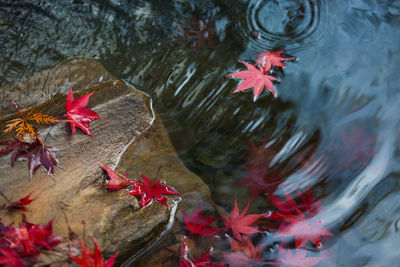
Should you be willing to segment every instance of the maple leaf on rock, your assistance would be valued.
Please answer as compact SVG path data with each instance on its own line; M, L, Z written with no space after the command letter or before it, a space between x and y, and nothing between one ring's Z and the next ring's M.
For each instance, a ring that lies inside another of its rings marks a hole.
M211 218L203 217L202 213L200 208L197 208L190 217L189 215L188 215L182 211L183 217L184 215L185 228L193 234L195 234L205 236L209 236L215 234L219 229L212 226L210 225L218 218Z
M234 237L240 241L242 240L241 234L247 235L257 233L263 233L250 225L254 224L259 218L261 218L266 214L253 214L245 215L249 207L250 201L239 215L239 208L238 210L237 200L235 200L234 207L231 212L229 217L223 216L221 215L225 225L225 230L231 229Z
M162 180L159 180L153 184L146 176L142 175L143 181L130 181L128 182L136 187L129 191L130 195L140 196L139 204L141 208L148 205L152 200L154 198L163 205L167 206L166 199L165 195L173 194L178 195L182 195L178 192L177 192L170 187L166 186Z
M66 102L64 106L67 112L64 116L66 116L70 123L73 135L75 132L75 126L81 129L87 134L93 136L93 134L89 124L92 121L96 119L102 119L97 113L90 109L83 108L87 106L90 96L95 92L85 95L81 96L74 100L74 98L72 90L72 86L71 86L69 94L67 95Z
M28 164L30 177L31 180L33 175L39 167L42 167L50 177L54 180L54 165L62 169L60 165L58 160L53 152L57 151L57 148L47 146L38 138L36 138L36 141L28 145L23 149L18 149L11 161L11 166L14 166L15 161L22 160L28 160Z
M27 209L25 206L30 204L35 199L29 199L32 193L14 202L12 202L7 206L4 205L1 209L6 210L18 210L27 211ZM0 192L0 193L5 199L9 201L5 196L4 194Z
M307 251L303 249L296 249L294 253L292 253L290 249L284 249L280 246L278 250L279 251L280 261L285 265L283 266L300 267L310 267L315 265L320 262L323 258L321 257L306 257L306 253Z
M1 252L2 256L0 256L0 265L2 266L6 266L23 267L24 265L24 260L18 256L14 250L9 250L2 248L0 248L0 254Z
M80 239L81 249L81 257L79 258L72 255L69 256L78 264L83 267L112 267L118 254L118 252L115 253L112 257L105 261L104 260L102 253L97 243L96 238L95 240L94 238L95 248L94 252L93 252L83 244L83 243Z
M296 248L303 248L308 241L313 243L319 250L321 247L322 237L328 237L334 235L322 225L322 221L314 219L313 216L319 212L320 204L320 200L312 203L314 199L310 190L307 195L302 194L298 192L303 202L299 204L288 194L285 195L287 202L272 196L268 196L274 206L280 210L278 211L274 211L269 215L266 218L271 220L280 221L281 223L275 237L295 237L295 244Z
M262 258L262 252L266 245L265 244L261 244L255 247L250 237L244 236L242 242L239 242L234 239L229 238L230 243L233 251L223 255L224 258L233 266L239 267L240 266L246 267L247 266L253 266L262 263L263 259Z
M105 166L100 166L101 168L107 172L107 174L110 178L109 182L106 185L107 188L111 190L118 190L123 189L130 185L130 184L127 178L127 174L126 174L123 176L119 174L113 170L103 162L101 160L101 163Z
M252 65L245 62L239 61L239 62L244 64L248 70L241 71L233 73L226 75L226 77L233 77L244 80L240 84L232 93L234 93L252 88L254 88L254 102L261 93L264 87L265 87L275 96L274 86L271 80L278 80L274 77L269 75L264 74L264 72L258 69Z
M264 67L266 71L270 70L272 66L283 67L285 67L284 61L291 60L296 59L294 58L285 58L281 56L282 51L268 51L266 50L265 52L258 54L258 57L255 64L256 66L260 65Z

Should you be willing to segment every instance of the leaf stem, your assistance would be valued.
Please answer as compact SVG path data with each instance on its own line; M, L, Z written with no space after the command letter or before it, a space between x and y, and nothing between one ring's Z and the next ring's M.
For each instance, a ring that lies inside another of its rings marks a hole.
M153 184L155 184L157 177L162 167L161 165L158 169L158 170L155 177L153 181Z

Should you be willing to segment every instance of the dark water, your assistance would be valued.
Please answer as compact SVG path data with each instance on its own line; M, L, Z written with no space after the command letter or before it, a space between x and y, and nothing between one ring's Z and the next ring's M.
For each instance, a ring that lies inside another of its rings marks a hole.
M71 56L83 55L99 60L116 76L130 82L151 95L179 154L189 168L202 177L210 187L215 202L230 210L236 198L243 208L249 197L246 188L235 186L246 174L246 157L251 141L259 147L268 140L268 150L277 152L271 163L272 168L281 170L285 179L276 193L283 198L283 189L295 196L295 189L304 192L308 185L316 197L322 197L321 212L317 216L334 235L324 245L330 256L330 261L321 261L320 266L390 266L398 264L400 257L398 246L400 239L399 129L400 75L400 1L390 0L284 0L217 1L205 0L99 1L75 1L0 1L0 85L8 84L55 65L62 60ZM223 76L244 67L236 61L253 62L263 50L284 50L286 55L298 58L285 68L276 70L274 74L281 81L276 84L277 99L265 90L255 103L250 92L231 94L239 82ZM254 202L253 211L258 213L267 200L259 196Z

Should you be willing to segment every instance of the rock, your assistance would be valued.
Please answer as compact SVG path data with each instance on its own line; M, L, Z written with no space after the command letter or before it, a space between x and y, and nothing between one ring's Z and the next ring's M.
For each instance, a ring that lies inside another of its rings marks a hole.
M121 263L132 256L139 255L149 244L154 245L172 225L178 207L186 211L193 210L202 203L211 203L209 190L202 180L187 169L177 155L161 121L151 105L151 99L124 82L116 80L111 80L90 85L93 80L89 77L113 77L101 67L95 67L99 72L89 69L79 70L77 66L99 66L87 59L76 58L62 63L58 66L35 76L35 80L40 84L51 74L52 80L47 86L52 89L53 83L64 79L65 87L88 88L79 92L75 96L94 92L87 107L97 112L103 119L92 121L91 125L95 138L84 134L79 128L73 137L68 123L59 123L53 127L42 127L39 134L46 145L59 148L56 155L65 171L55 168L55 183L42 169L38 170L30 182L26 161L18 162L11 168L9 155L0 157L0 188L7 197L14 201L31 193L35 201L28 206L29 211L26 215L29 222L45 224L54 218L53 227L55 234L65 236L69 234L63 213L64 211L72 230L83 238L85 224L89 241L96 237L106 259L119 250L117 262ZM140 209L136 198L127 194L126 190L111 192L106 190L104 186L105 175L99 166L101 160L111 167L118 165L116 170L121 173L128 171L130 179L140 179L140 173L152 179L155 175L158 168L162 166L159 177L183 196L168 196L168 208L155 201L147 207ZM34 111L56 116L61 119L65 111L63 105L66 95L56 94L50 100L34 107ZM21 220L21 211L2 211L0 215L3 223L7 225L13 223L18 225ZM56 71L60 68L75 69L78 76L68 77L56 77L64 73ZM0 123L1 130L7 121L16 117L16 114L1 118ZM30 85L20 82L18 88L29 88ZM75 79L80 81L79 86L72 83ZM28 100L23 104L28 105L33 104ZM33 80L28 78L27 84ZM62 88L63 92L70 88Z

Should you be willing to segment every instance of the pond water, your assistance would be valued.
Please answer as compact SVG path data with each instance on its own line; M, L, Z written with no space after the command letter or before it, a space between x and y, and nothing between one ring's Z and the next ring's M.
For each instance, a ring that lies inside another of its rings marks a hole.
M322 201L321 208L314 218L333 234L319 249L309 242L304 248L310 257L324 257L317 266L391 266L399 262L400 220L399 139L400 105L400 1L392 0L213 0L83 1L4 1L0 1L0 86L12 83L52 66L71 56L85 56L101 61L111 73L150 94L180 156L188 167L209 185L214 202L229 211L237 198L240 211L254 195L249 214L275 209L264 195L248 194L257 186L238 186L244 177L256 177L253 167L258 160L268 165L266 177L276 170L281 178L271 191L279 198L285 198L285 192L300 201L297 191L306 192L309 187L315 198ZM238 60L254 63L258 54L266 51L283 50L286 57L296 57L295 61L288 61L286 68L276 68L272 74L280 80L274 85L278 97L274 97L266 89L254 103L252 90L231 94L240 82L224 76L245 68ZM267 226L265 235L257 236L252 242L267 244L261 255L265 262L258 264L268 266L278 257L279 239L274 239L272 230Z

